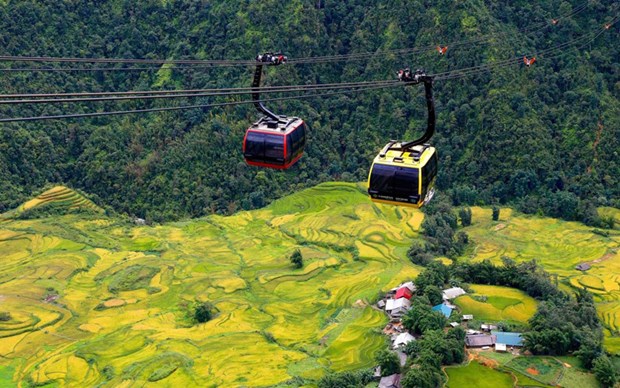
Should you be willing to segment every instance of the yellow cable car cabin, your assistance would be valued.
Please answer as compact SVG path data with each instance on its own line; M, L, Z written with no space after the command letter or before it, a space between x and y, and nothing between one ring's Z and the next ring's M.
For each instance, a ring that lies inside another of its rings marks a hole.
M423 83L425 87L425 95L428 113L427 126L425 133L419 138L412 141L405 142L393 140L388 143L375 158L371 167L368 179L368 192L373 202L410 206L419 208L430 201L434 194L434 186L438 168L438 161L436 149L428 144L435 131L435 111L432 91L433 77L428 75L422 70L418 70L413 74L408 68L398 72L399 79L409 85Z
M409 147L403 147L403 143L392 141L386 145L380 153L375 158L368 177L368 192L373 202L410 206L419 208L430 201L434 194L434 186L437 173L438 161L436 149L427 144L416 145Z

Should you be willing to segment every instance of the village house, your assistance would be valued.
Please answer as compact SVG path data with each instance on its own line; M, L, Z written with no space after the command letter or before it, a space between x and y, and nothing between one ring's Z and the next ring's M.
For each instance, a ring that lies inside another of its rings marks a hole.
M386 303L386 307L385 309L388 314L393 317L400 317L406 313L410 309L411 305L410 301L405 298L400 298L398 299L388 299Z
M440 304L433 307L432 308L433 311L436 311L441 313L447 318L449 318L452 312L452 308L446 304Z
M481 325L480 329L485 332L489 332L493 330L497 330L498 329L497 325L489 324L481 324Z
M497 340L496 343L503 344L512 347L523 347L523 339L521 333L513 332L507 332L491 331L492 335L496 336Z
M463 295L467 293L461 288L459 287L454 287L444 290L443 289L442 295L444 300L451 300Z
M408 282L403 283L398 287L405 287L409 289L412 293L416 291L416 287L412 281L410 281Z
M410 300L412 296L413 295L411 290L409 288L405 287L402 287L398 289L394 296L394 299L406 298L406 299Z
M465 342L466 347L487 347L494 346L498 338L494 335L480 334L472 334L470 335L466 335Z
M393 348L396 349L409 343L410 342L415 341L415 338L410 334L406 332L403 332L393 337Z
M581 263L576 266L575 269L582 271L586 271L590 269L591 267L592 266L588 263Z
M390 298L393 296L400 287L395 287L393 288L388 291L386 296Z
M401 384L400 382L401 378L401 374L395 374L381 378L379 385L379 388L401 388Z

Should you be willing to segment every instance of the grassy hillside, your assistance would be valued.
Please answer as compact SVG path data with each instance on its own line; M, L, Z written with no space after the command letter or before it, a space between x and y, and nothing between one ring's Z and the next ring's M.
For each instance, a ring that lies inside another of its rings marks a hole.
M11 313L11 320L0 323L3 374L13 374L13 380L31 379L38 384L54 380L71 385L81 381L91 386L103 382L113 387L124 381L140 384L165 378L170 385L205 383L212 386L263 386L281 383L296 376L318 378L327 370L345 370L372 366L373 352L385 346L385 337L375 331L387 321L384 315L366 305L379 292L415 275L419 271L402 258L423 219L419 211L372 205L354 184L325 184L284 199L263 210L239 213L231 217L216 217L156 227L139 227L94 215L68 215L54 218L9 221L0 228L0 250L4 258L0 269L2 310ZM218 312L209 323L192 325L187 315L194 301L211 301ZM304 268L295 271L287 257L298 247L304 256Z
M417 210L371 204L360 185L329 182L282 199L266 208L225 217L217 216L153 227L135 225L95 213L75 214L34 219L7 220L0 225L0 312L10 312L10 320L0 321L0 381L6 386L20 381L66 385L140 386L154 381L173 386L271 386L298 378L293 385L319 377L329 370L339 371L372 366L374 352L386 346L386 338L376 330L386 323L385 315L367 305L380 292L416 275L419 270L404 257L420 227L423 214ZM474 208L473 225L466 229L473 239L468 258L498 260L505 254L522 261L536 257L550 270L558 274L567 287L582 274L572 269L576 262L593 261L590 276L602 276L618 259L617 253L596 264L595 261L618 247L618 236L603 236L580 224L519 215L502 208L501 222L491 222L491 209ZM532 312L533 302L519 294L512 295L522 306L514 306L505 299L487 301L490 306L523 321ZM194 324L190 319L193 303L208 301L214 305L215 318L205 324ZM610 291L600 297L600 311L618 311L617 294ZM288 258L295 249L302 250L304 268L294 270ZM472 286L480 294L491 296L500 293L498 289ZM609 330L606 345L613 350L617 340Z

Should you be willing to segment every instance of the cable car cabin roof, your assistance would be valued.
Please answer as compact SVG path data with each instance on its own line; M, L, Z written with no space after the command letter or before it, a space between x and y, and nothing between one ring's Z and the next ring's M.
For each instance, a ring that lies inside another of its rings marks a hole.
M248 129L248 131L259 131L269 133L277 134L281 134L285 135L291 132L302 124L303 124L303 120L298 117L279 116L277 121L269 117L265 116L256 122L251 125Z
M419 145L411 147L410 150L405 151L399 150L401 143L394 143L387 152L383 150L375 157L374 162L381 164L399 165L405 167L420 168L425 165L436 151L435 148L429 145Z

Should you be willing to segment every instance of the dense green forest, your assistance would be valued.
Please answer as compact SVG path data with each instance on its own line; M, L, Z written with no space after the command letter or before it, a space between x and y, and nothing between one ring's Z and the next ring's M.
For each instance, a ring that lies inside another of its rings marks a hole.
M408 66L438 73L536 53L598 30L620 12L615 1L587 1L583 10L553 26L550 18L571 13L585 3L561 1L478 1L362 0L226 1L151 0L43 1L0 1L0 55L172 59L252 59L258 52L281 50L291 58L381 51L415 47L429 47L424 53L378 54L362 61L352 59L334 63L279 66L266 72L266 85L284 85L395 79L397 69ZM9 209L49 183L64 183L91 193L116 210L156 221L260 207L284 194L327 180L364 181L374 154L388 139L412 137L425 127L426 116L422 87L408 87L270 104L276 112L301 116L311 128L305 157L289 172L273 171L246 166L240 151L245 128L258 117L252 105L85 119L0 124L0 212ZM520 210L588 221L595 205L620 205L620 98L618 24L590 43L564 46L560 55L539 58L532 68L517 64L462 78L435 82L438 126L434 142L440 153L439 189L450 193L455 203L514 203ZM28 93L241 87L251 85L252 67L223 67L170 69L165 65L158 69L141 71L0 72L1 93ZM1 105L0 117L133 109L247 99L248 97L52 105ZM61 67L70 65L0 62L0 68ZM438 55L432 45L453 43L444 57ZM475 38L475 44L457 44Z

